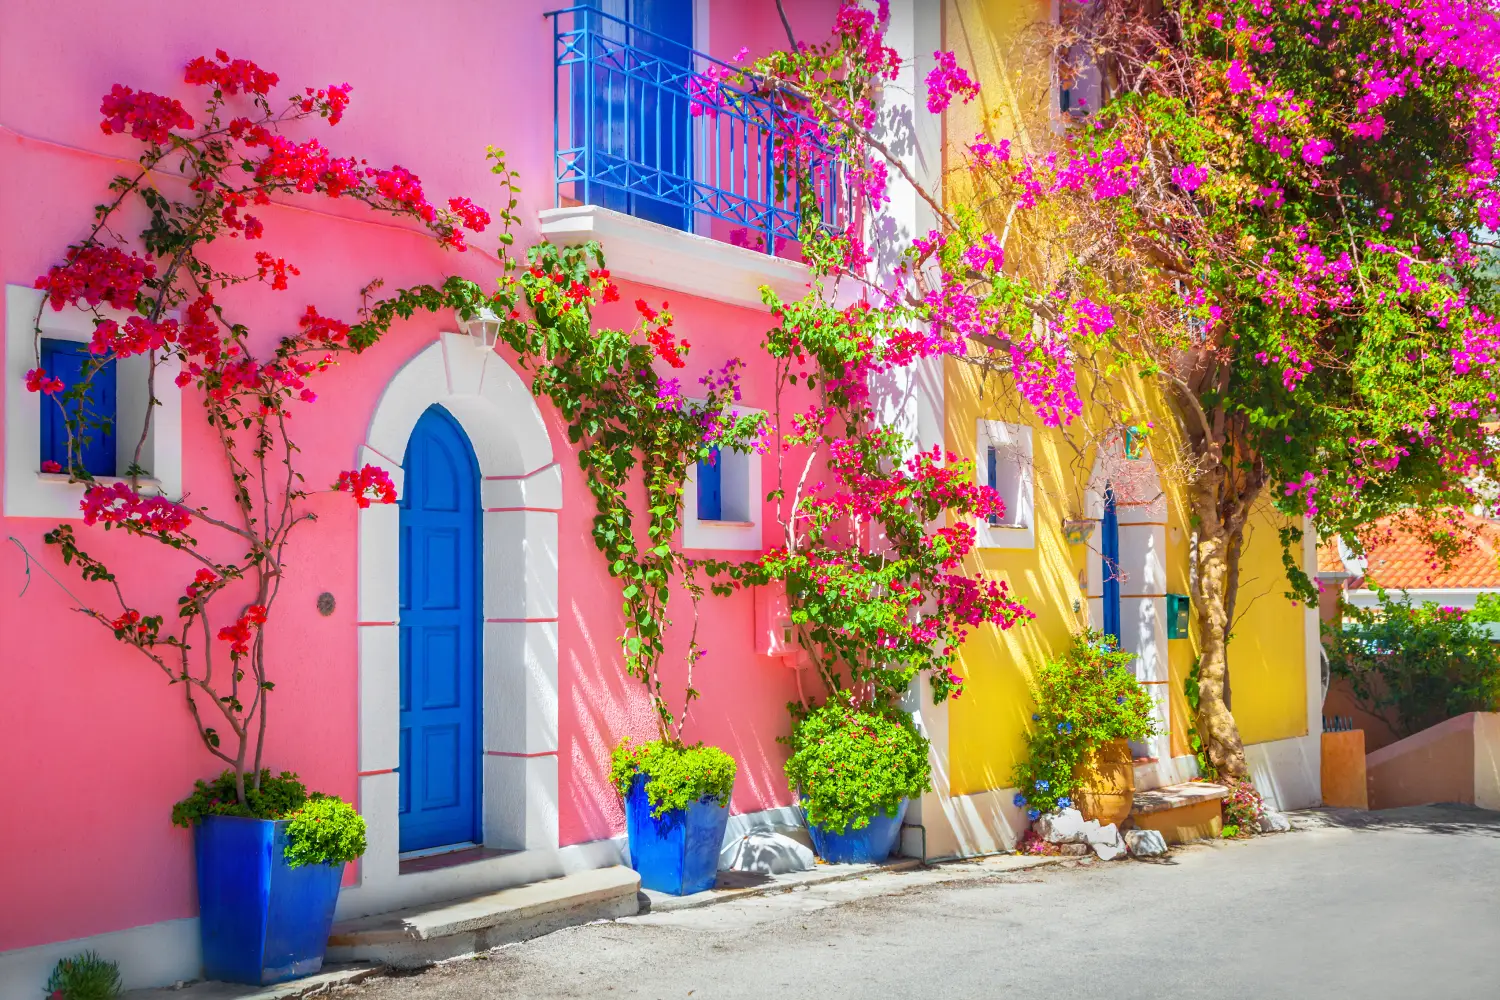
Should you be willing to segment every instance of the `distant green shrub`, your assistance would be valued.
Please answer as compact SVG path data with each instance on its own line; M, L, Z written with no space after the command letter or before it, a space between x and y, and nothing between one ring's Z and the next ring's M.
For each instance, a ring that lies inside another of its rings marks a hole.
M1328 633L1327 649L1332 677L1344 679L1362 708L1385 721L1396 736L1404 738L1444 720L1473 711L1494 711L1500 704L1500 646L1493 642L1480 616L1429 602L1415 606L1409 599L1397 599L1379 589L1379 606L1370 608L1346 607L1343 629Z
M60 1000L113 1000L123 991L117 963L102 958L91 950L76 956L60 960L54 968L47 982L44 991L48 997Z

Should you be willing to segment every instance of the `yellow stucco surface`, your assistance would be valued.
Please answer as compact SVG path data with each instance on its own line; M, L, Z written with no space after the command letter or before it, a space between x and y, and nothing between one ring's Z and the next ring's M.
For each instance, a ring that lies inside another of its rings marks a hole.
M1084 574L1089 559L1098 559L1097 539L1069 546L1061 522L1086 517L1088 479L1100 449L1123 424L1150 422L1154 428L1150 445L1166 505L1166 592L1189 594L1190 524L1179 477L1164 457L1177 454L1169 435L1173 422L1149 386L1079 384L1086 411L1066 429L1042 427L1006 383L964 362L949 359L945 379L945 436L947 449L964 458L977 459L976 422L981 419L1030 424L1033 429L1034 547L975 550L968 567L1003 579L1036 614L1036 619L1003 632L990 626L976 631L961 650L957 671L966 678L964 694L949 707L950 793L960 795L1009 786L1011 770L1024 752L1024 736L1034 707L1029 688L1030 670L1046 658L1058 656L1089 620ZM1037 20L1049 16L1050 0L947 0L944 7L945 44L981 83L981 97L968 106L956 106L947 114L944 195L949 204L978 205L963 165L962 146L980 132L1013 141L1013 152L1022 155L1050 138L1050 73L1044 53L1039 58ZM1246 742L1263 742L1306 733L1304 610L1289 603L1276 526L1285 520L1268 508L1257 515L1246 542L1235 628L1229 651L1233 707ZM1196 638L1166 641L1172 756L1187 755L1186 729L1190 719L1182 687L1196 655ZM1007 251L1034 254L1035 247Z

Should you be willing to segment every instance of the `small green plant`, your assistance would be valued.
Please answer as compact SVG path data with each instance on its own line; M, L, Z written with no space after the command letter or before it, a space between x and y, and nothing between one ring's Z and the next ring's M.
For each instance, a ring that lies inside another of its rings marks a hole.
M713 799L723 804L729 801L738 767L733 758L722 750L701 743L691 746L668 740L656 740L637 745L624 741L611 754L611 781L622 798L626 797L637 776L642 774L647 779L645 790L654 816L659 817L670 810L679 810L703 799Z
M1220 835L1222 839L1231 839L1239 837L1240 833L1240 826L1233 824L1227 824L1222 827Z
M1447 719L1473 711L1493 711L1500 706L1500 647L1478 623L1493 613L1494 601L1485 601L1483 610L1468 614L1458 608L1394 598L1377 589L1380 606L1371 608L1346 607L1343 631L1329 632L1327 649L1332 677L1344 679L1362 708L1385 721L1394 735L1401 739Z
M1049 661L1039 668L1032 682L1037 709L1032 717L1033 727L1027 736L1028 756L1016 765L1012 779L1018 790L1014 804L1025 807L1030 820L1052 810L1071 806L1077 770L1099 747L1116 740L1144 741L1155 734L1152 699L1129 669L1135 654L1120 651L1113 638L1091 629L1075 636L1071 646L1061 659Z
M1187 741L1197 761L1200 776L1209 781L1217 780L1219 770L1210 762L1204 743L1195 726L1189 723L1187 729ZM1184 682L1184 692L1190 711L1190 718L1196 718L1200 702L1199 687L1199 673L1201 660L1196 657Z
M793 751L785 769L792 791L800 793L809 823L834 834L865 828L876 814L894 817L902 801L931 789L927 739L918 732L909 715L895 708L856 705L842 692L823 705L797 717L798 706L793 706L795 722L789 742Z
M193 793L173 806L172 823L189 829L211 816L225 816L269 820L289 820L284 857L292 868L313 864L342 864L362 856L367 846L365 821L351 806L335 796L309 792L294 772L282 772L274 777L267 769L260 773L259 789L246 785L246 804L241 805L236 795L236 776L234 770L227 770L211 781L197 780Z
M347 803L338 798L314 793L302 808L290 816L286 833L285 857L289 867L295 868L310 864L342 864L362 857L367 847L365 820Z
M43 991L53 1000L112 1000L120 995L122 986L117 963L102 958L92 950L73 957L61 959L54 968Z

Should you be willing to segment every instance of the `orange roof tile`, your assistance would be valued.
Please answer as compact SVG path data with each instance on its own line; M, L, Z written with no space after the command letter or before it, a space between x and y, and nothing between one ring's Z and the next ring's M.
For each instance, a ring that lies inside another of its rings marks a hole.
M1456 524L1457 550L1444 555L1439 553L1422 527L1398 516L1381 520L1360 534L1365 543L1367 561L1364 579L1351 581L1351 589L1367 589L1377 584L1387 589L1500 589L1500 522L1465 514ZM1320 546L1319 567L1323 565Z

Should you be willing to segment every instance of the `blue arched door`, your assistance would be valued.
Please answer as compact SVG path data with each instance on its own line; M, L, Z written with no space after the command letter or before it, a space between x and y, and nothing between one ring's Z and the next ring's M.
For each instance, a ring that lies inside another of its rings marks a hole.
M473 450L462 428L442 407L434 405L423 414L411 435L404 460L404 489L400 501L400 675L399 850L408 852L480 842L480 654L481 604L479 567L481 560L480 478Z

